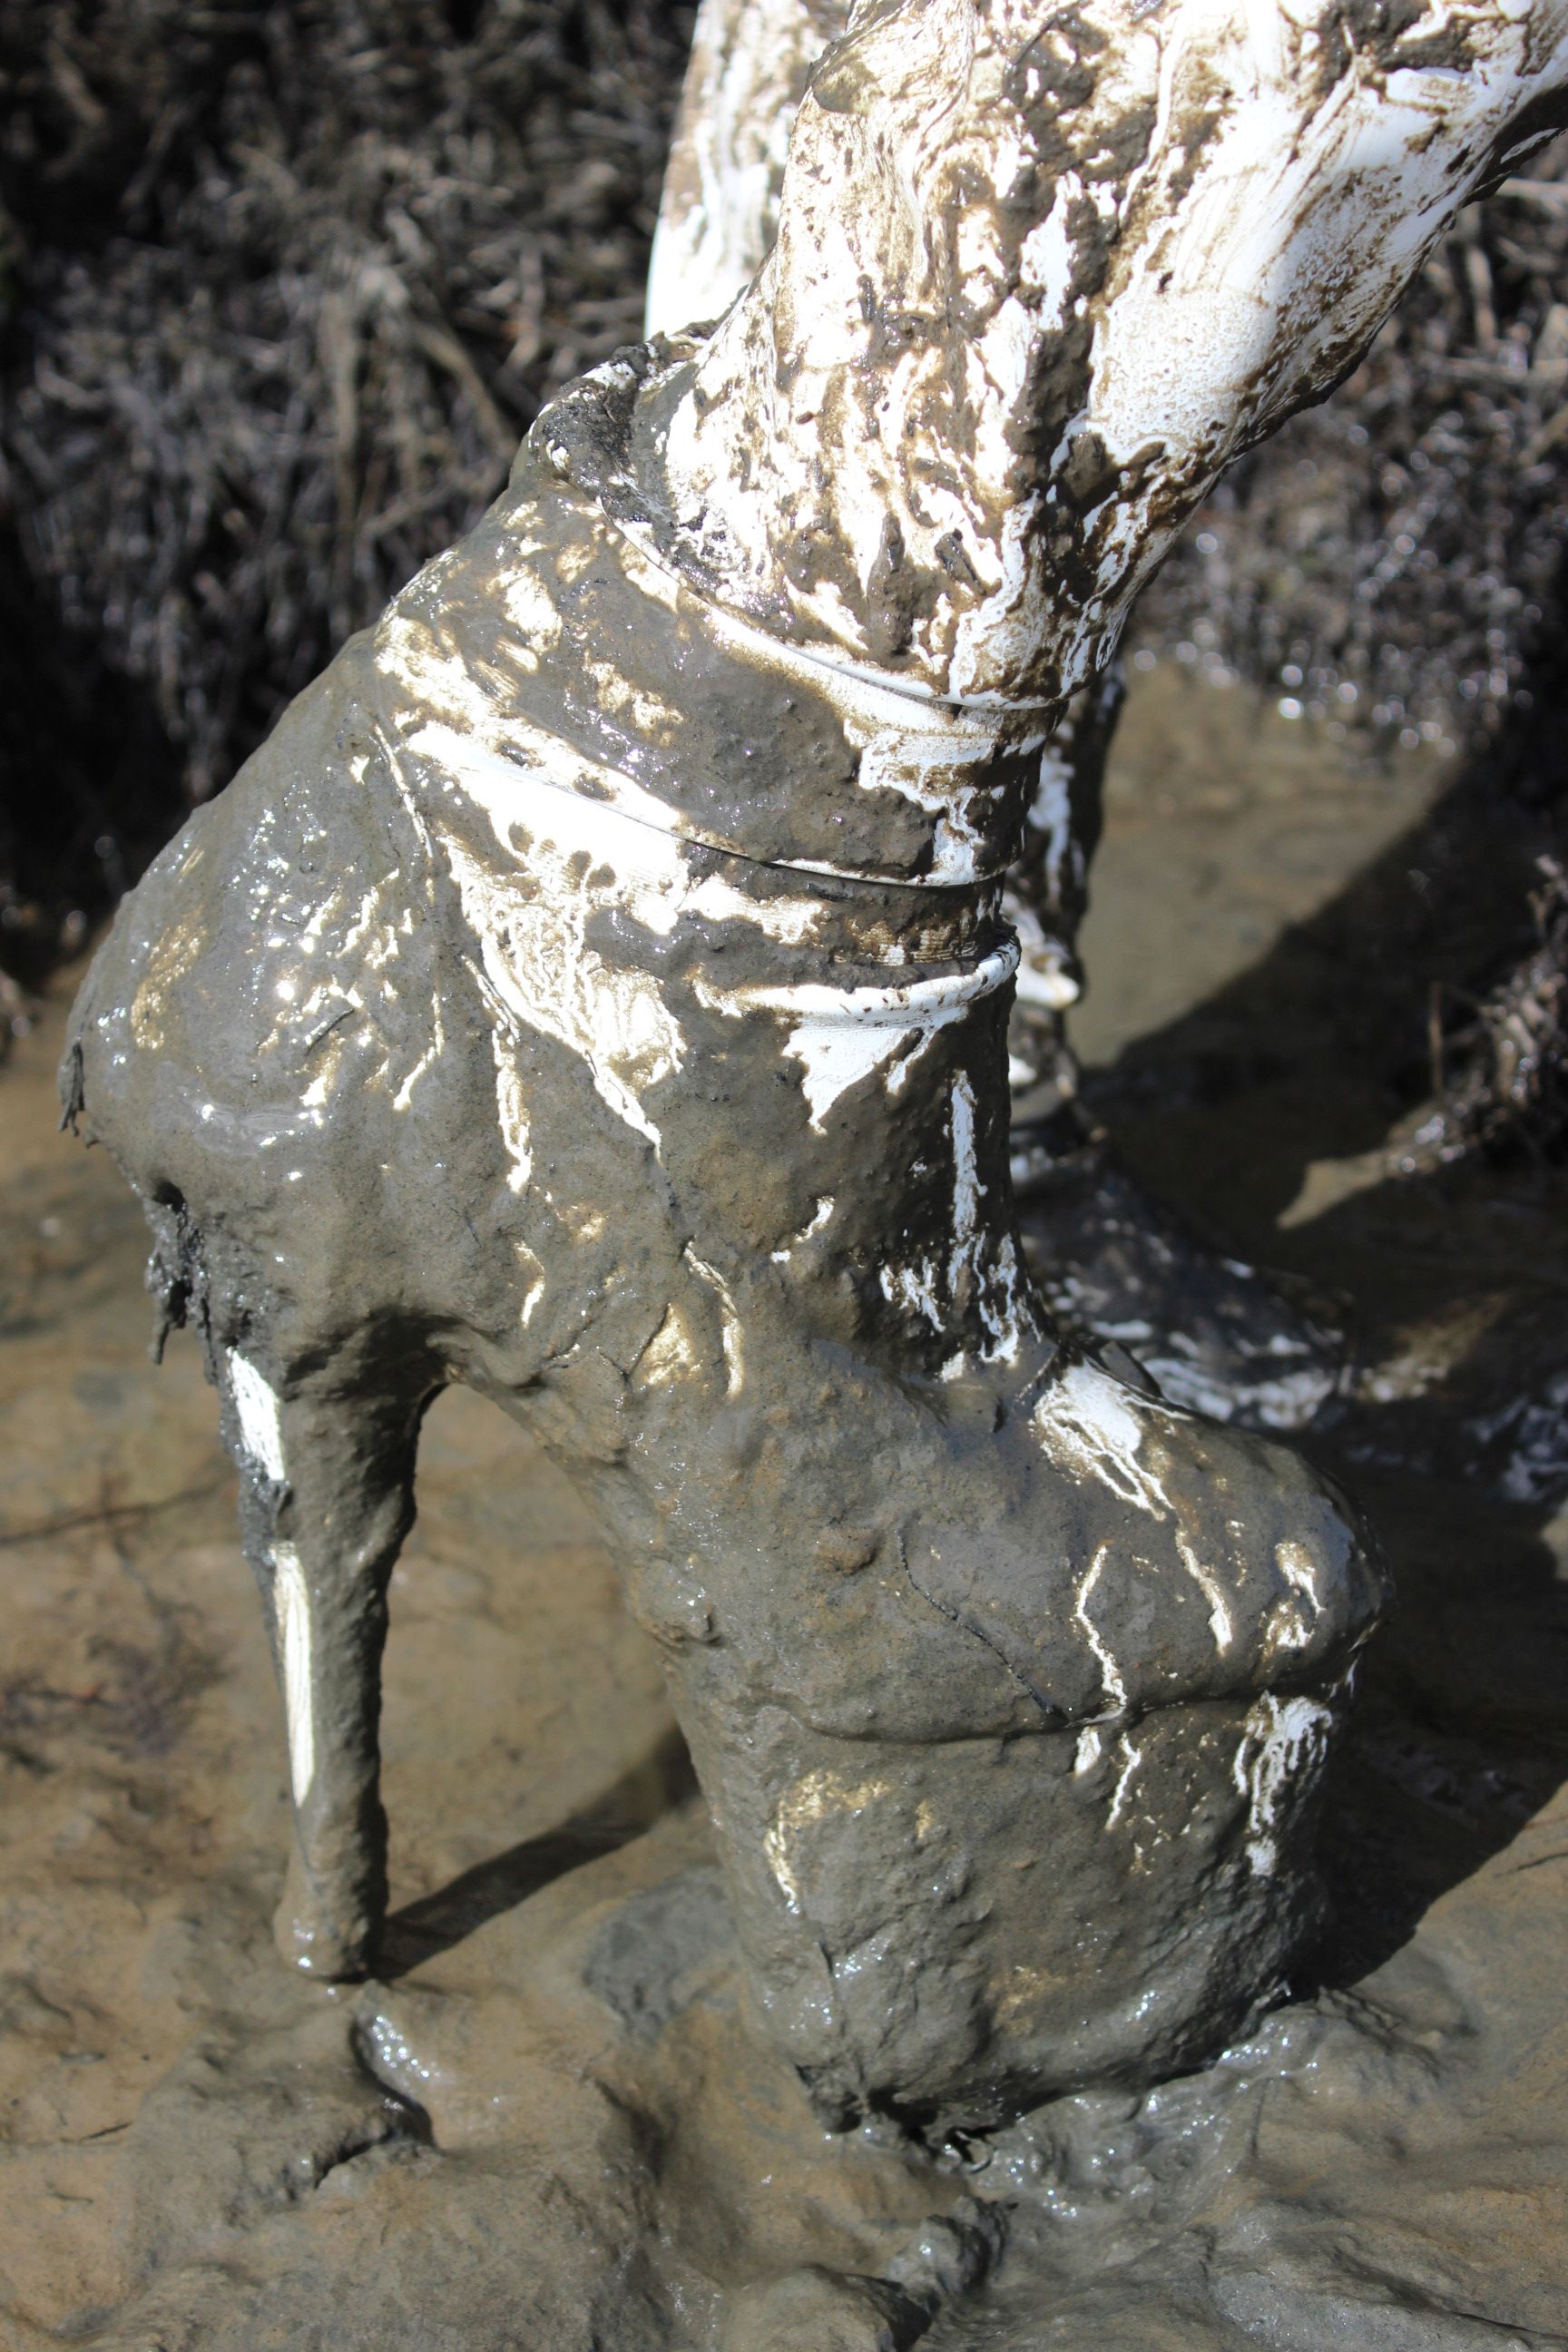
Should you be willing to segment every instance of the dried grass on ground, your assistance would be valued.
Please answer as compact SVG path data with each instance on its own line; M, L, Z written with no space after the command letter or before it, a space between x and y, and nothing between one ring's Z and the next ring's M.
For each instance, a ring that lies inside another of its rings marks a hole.
M11 964L46 954L74 908L94 914L194 800L217 789L338 642L495 495L519 436L553 388L639 332L641 287L690 12L648 0L313 0L200 9L181 0L9 0L0 18L0 190L5 209L6 340L0 359L0 628L10 707L30 706L8 750L0 868L11 884Z

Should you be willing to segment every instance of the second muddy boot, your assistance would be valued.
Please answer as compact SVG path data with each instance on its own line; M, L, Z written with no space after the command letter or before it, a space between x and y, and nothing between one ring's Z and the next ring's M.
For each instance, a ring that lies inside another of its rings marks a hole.
M1045 1139L1012 1129L1012 1158L1024 1254L1043 1297L1062 1327L1133 1356L1168 1400L1216 1420L1278 1433L1308 1429L1338 1390L1347 1348L1323 1309L1300 1307L1266 1273L1205 1241L1128 1174L1105 1135L1072 1113L1054 1119Z

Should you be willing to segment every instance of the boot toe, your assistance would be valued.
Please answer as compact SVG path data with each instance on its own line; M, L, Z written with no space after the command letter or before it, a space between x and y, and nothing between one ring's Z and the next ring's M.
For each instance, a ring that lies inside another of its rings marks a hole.
M1090 1360L1062 1362L1028 1413L1010 1425L1009 1475L995 1481L996 1507L964 1522L925 1519L910 1532L910 1576L931 1600L990 1646L1034 1693L1047 1717L1068 1722L1130 1717L1159 1705L1257 1695L1279 1685L1316 1687L1334 1679L1373 1622L1384 1595L1380 1570L1352 1509L1337 1490L1288 1445L1204 1420L1141 1391Z

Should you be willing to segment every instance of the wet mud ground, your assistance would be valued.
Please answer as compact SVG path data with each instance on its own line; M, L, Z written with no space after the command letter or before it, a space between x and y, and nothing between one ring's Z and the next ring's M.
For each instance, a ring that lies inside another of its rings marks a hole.
M1524 885L1533 838L1425 752L1378 776L1251 698L1163 671L1138 678L1116 761L1086 952L1095 986L1077 1022L1097 1111L1145 1184L1331 1308L1349 1337L1342 1389L1310 1440L1372 1512L1399 1580L1333 1790L1326 1842L1335 1906L1324 1949L1248 2045L1159 2094L1070 2098L934 2164L875 2131L834 2142L814 2126L795 2083L747 2041L706 1832L648 1645L618 1609L612 1568L567 1487L496 1412L451 1394L432 1413L421 1455L419 1524L395 1580L385 1748L396 1916L381 1981L330 1993L289 1979L269 1941L287 1829L282 1736L255 1597L233 1533L233 1486L192 1339L149 1368L141 1216L106 1160L56 1134L52 1073L70 977L0 1072L0 2343L169 2352L872 2352L879 2322L824 2273L897 2276L925 2305L990 2255L989 2275L942 2303L925 2341L936 2352L1222 2352L1222 2347L1432 2352L1568 2343L1568 1229L1563 1179L1524 1160L1399 1181L1379 1156L1423 1050L1422 992Z

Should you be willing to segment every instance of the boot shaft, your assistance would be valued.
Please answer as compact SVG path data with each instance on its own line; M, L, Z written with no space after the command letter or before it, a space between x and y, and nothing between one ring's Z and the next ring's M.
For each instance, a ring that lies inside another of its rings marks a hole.
M868 1349L908 1378L954 1378L968 1363L1014 1362L1042 1328L1021 1271L1007 1172L1005 1034L1017 949L1000 912L1000 881L1043 749L1032 724L919 703L879 680L840 677L706 608L532 456L478 534L416 580L390 610L373 640L386 755L455 881L486 985L503 1023L552 1035L576 1056L634 1152L649 1149L692 1253L753 1301L747 1318ZM583 441L571 398L544 421L546 447ZM558 1101L529 1114L541 1134L572 1114Z

